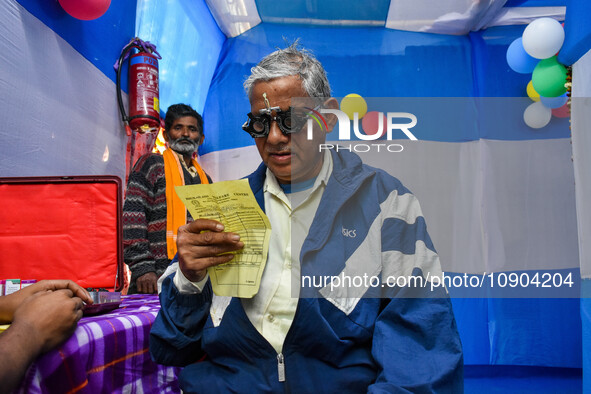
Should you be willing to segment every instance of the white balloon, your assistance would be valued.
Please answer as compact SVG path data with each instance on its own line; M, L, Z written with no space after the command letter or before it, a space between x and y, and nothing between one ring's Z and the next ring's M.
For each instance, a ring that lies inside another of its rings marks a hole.
M532 21L525 29L522 36L522 43L525 50L530 56L539 59L545 59L553 56L561 49L565 36L564 30L561 24L555 19L544 17Z
M539 101L533 103L528 106L524 112L523 117L526 125L532 128L536 129L544 127L550 122L552 115L551 109L546 107Z

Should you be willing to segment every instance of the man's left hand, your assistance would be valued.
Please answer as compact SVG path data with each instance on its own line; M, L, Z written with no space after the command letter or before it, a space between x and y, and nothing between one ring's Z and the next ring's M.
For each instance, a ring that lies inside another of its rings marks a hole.
M136 281L137 292L147 294L157 294L157 284L158 276L153 272L149 272L139 277Z

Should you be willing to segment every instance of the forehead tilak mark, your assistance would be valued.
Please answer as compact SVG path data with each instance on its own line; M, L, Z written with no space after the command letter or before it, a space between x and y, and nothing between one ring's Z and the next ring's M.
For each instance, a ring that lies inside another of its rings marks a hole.
M265 103L265 105L267 110L270 111L271 109L269 101L267 98L267 93L265 92L264 91L262 95Z

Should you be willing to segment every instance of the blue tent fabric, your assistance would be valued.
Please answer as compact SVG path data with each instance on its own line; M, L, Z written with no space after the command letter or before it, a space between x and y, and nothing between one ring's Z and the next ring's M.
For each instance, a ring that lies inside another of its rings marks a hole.
M159 63L160 97L161 111L163 116L169 106L176 103L185 103L189 104L200 113L202 113L212 77L215 71L220 51L226 38L219 29L204 0L191 1L187 0L172 2L147 1L141 0L137 3L143 7L138 13L137 36L156 44L162 57ZM207 139L210 133L206 128Z
M456 298L452 301L460 335L464 349L464 361L466 365L512 365L572 368L582 368L587 361L580 350L590 335L581 332L581 318L579 314L579 299L516 299Z
M380 0L369 2L352 2L345 6L341 0L328 0L312 2L308 1L300 1L280 2L273 0L257 0L256 3L259 14L263 22L275 22L283 18L306 19L313 13L315 19L338 21L350 21L381 22L384 26L388 11L390 0Z
M579 310L579 299L488 299L490 355L490 365L530 365L556 367L581 368L581 338Z
M558 61L565 65L572 65L591 49L591 25L589 22L589 17L591 14L591 2L578 0L567 0L568 2L564 25L565 33L565 40L561 49L558 55Z
M545 7L566 6L568 1L568 0L509 0L505 3L504 7Z
M464 351L464 361L465 365L490 365L490 345L488 323L488 317L489 313L488 302L487 298L452 298L452 303L455 317L458 323L458 329Z
M576 394L584 392L581 381L581 370L573 368L538 367L509 365L499 366L477 365L466 365L464 369L464 393L493 394L532 394L547 393Z

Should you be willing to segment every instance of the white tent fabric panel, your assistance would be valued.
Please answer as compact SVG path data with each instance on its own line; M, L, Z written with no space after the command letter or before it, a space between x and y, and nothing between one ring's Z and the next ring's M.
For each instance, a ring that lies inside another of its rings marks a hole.
M570 158L570 142L566 139L519 141L481 140L472 142L454 143L420 141L416 142L401 141L405 148L403 152L389 157L373 154L363 158L367 163L385 169L398 178L419 198L434 244L440 255L444 270L449 272L474 273L525 270L552 270L578 267L576 216L574 208L574 183Z
M255 0L205 0L220 29L228 37L235 37L257 25L261 22L257 9Z
M572 148L573 152L574 174L576 185L576 204L579 240L578 247L580 256L581 276L586 279L591 279L591 153L591 52L589 52L573 65L573 85L571 109Z
M526 24L539 17L549 17L559 20L564 20L566 7L560 6L530 7L503 7L508 0L491 0L486 2L478 0L427 0L397 1L391 0L386 16L381 19L372 20L360 19L319 19L312 11L309 18L294 17L289 14L278 16L267 16L265 21L275 23L341 26L384 26L391 29L442 34L462 35L492 26ZM261 23L256 0L206 0L211 12L220 28L227 37L235 37ZM310 9L319 8L320 4L314 1L308 3Z
M507 0L493 0L484 2L476 0L444 0L435 2L427 0L416 0L411 2L401 1L391 1L386 23L386 27L399 30L461 35L473 30L478 30L480 26L484 25L493 20Z
M532 21L541 17L549 17L561 21L565 20L566 7L560 7L506 7L502 8L494 19L490 23L482 25L479 28L483 29L494 26L521 25L529 24Z
M200 163L204 170L216 181L221 181L241 179L256 170L261 161L261 158L256 147L254 145L244 147L211 152L199 157Z
M3 176L88 175L111 174L125 179L125 168L120 164L125 162L125 139L121 137L121 126L117 108L113 103L116 96L115 84L71 46L14 0L0 1L0 62L3 66L0 75L0 116L4 122L0 132L0 166Z
M482 140L458 143L401 140L393 142L404 146L403 152L388 154L359 154L367 164L384 169L402 181L419 199L435 246L440 256L443 268L446 272L473 273L530 270L551 270L577 268L578 264L573 169L570 158L571 147L569 139L559 139L523 141ZM261 162L255 146L210 153L202 157L203 165L216 180L235 179L247 175Z
M392 29L443 34L462 35L492 26L526 24L539 17L550 17L560 20L564 20L566 7L503 7L507 0L493 0L484 2L477 0L444 0L435 2L427 0L416 0L411 2L399 1L391 1L386 23L386 27Z

